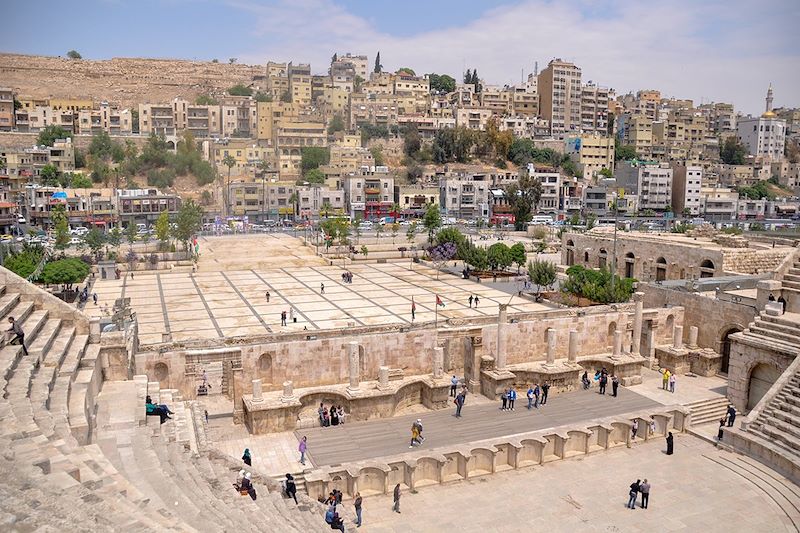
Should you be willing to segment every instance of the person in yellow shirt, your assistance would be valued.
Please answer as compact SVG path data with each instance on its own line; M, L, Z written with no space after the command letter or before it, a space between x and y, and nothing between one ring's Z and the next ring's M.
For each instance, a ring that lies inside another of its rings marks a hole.
M669 370L665 369L663 374L662 381L662 387L664 390L668 390L668 386L669 380L671 374Z

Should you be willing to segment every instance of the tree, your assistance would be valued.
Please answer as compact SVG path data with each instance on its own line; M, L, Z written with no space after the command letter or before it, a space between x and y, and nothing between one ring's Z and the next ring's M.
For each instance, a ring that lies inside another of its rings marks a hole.
M492 270L504 269L511 265L513 260L512 259L510 248L503 243L495 243L487 249L487 257L489 265Z
M423 218L423 224L428 233L428 241L432 242L434 233L438 228L442 226L442 221L439 206L431 203L427 208Z
M487 250L482 247L477 247L471 244L466 251L464 259L466 263L470 265L476 270L482 271L489 268L489 264Z
M128 242L131 248L135 242L137 238L137 229L136 225L131 221L126 228L125 234L127 242Z
M446 262L456 257L457 248L454 242L446 242L445 243L430 247L428 250L428 254L431 260L437 268L437 280L438 278L439 272Z
M463 83L466 84L471 84L472 82L472 77L471 70L467 69L466 73L464 74Z
M292 220L296 220L295 219L297 212L297 205L299 201L299 196L296 190L290 196L288 200L291 204L292 208Z
M381 63L380 55L380 51L378 51L375 59L374 68L374 73L381 73L382 71L383 66Z
M366 245L362 245L360 250L362 255L366 258L368 254L368 249Z
M114 226L108 235L107 241L116 249L120 246L122 239L122 232L118 226Z
M370 148L370 152L373 157L376 166L383 166L385 163L381 146L374 146Z
M607 178L613 178L613 172L611 171L607 168L603 168L597 173L601 176Z
M40 176L42 184L46 186L59 186L59 173L57 168L55 165L48 163L41 168L40 172Z
M201 94L196 98L195 103L197 105L218 105L218 100L214 99L214 98L207 94Z
M415 240L417 226L417 222L415 221L409 225L407 230L406 233L406 238L409 243L413 243Z
M632 278L623 278L615 277L612 291L612 277L610 272L605 269L597 270L585 268L579 265L573 265L566 270L567 278L562 287L563 292L586 298L592 301L603 304L625 302L629 300L634 290L633 285L636 280Z
M179 242L183 244L184 250L188 251L191 238L202 228L202 221L203 209L192 200L190 199L182 204L178 212L172 234Z
M344 120L340 112L336 112L332 118L328 126L328 130L327 130L329 134L333 134L339 131L345 131L345 125Z
M74 188L91 188L92 184L91 179L82 174L70 174L71 178L68 184L69 187Z
M239 60L236 58L229 58L229 64L233 65L234 64Z
M423 167L417 163L412 163L406 167L406 176L410 184L417 184L418 180L422 178L424 171Z
M732 136L727 138L720 148L720 156L723 162L723 163L731 165L741 165L745 163L745 158L747 154L747 149L736 137Z
M96 258L98 257L106 240L105 236L98 228L91 228L83 237L83 246L89 248L93 256Z
M354 81L354 87L353 91L357 93L361 91L361 88L365 80L361 76L357 75L356 74Z
M82 55L80 53L73 49L74 50L70 50L66 53L67 57L74 60L78 60L82 59Z
M525 248L523 244L518 242L510 247L510 251L512 262L517 265L517 272L519 273L521 266L525 265L526 261L526 253Z
M464 235L458 228L452 227L448 227L440 230L436 233L435 239L435 243L439 245L447 243L453 243L458 249L464 245L467 241L466 237Z
M456 88L456 82L454 78L446 74L439 75L434 73L428 74L431 92L444 93L444 94L454 92Z
M416 76L415 72L412 68L406 67L400 67L396 72L396 74L400 75L404 74L412 76Z
M234 96L251 96L253 91L252 88L246 86L240 83L230 87L227 91L229 95Z
M550 261L536 259L528 262L527 270L531 282L537 285L536 295L538 296L542 286L547 287L551 286L556 281L556 266Z
M312 184L323 184L325 181L325 175L319 168L315 168L310 170L305 174L304 179L308 182Z
M33 274L37 268L44 254L44 248L40 245L33 245L25 243L20 251L12 251L5 259L3 266L23 278L27 278Z
M393 244L395 244L395 240L397 235L398 234L400 225L396 222L394 222L391 226L391 232L392 236Z
M37 138L37 145L53 146L55 141L59 139L72 138L72 133L64 129L60 126L54 125L50 125L41 130L40 131Z
M55 248L59 250L64 250L69 246L70 242L69 226L68 224L65 207L62 205L58 205L51 213L51 219L53 220L55 227Z
M226 154L222 160L223 165L227 166L228 169L227 180L224 191L225 205L224 209L226 213L230 209L228 196L230 192L229 188L231 172L232 167L236 165L236 159L232 156L230 154Z
M422 140L416 125L410 124L405 130L403 138L403 150L405 155L415 160L422 146Z
M310 170L317 168L322 165L327 165L330 161L330 151L328 148L318 147L303 147L301 151L301 169L304 174Z
M630 160L637 159L637 155L634 146L630 145L622 145L616 142L615 151L615 160Z
M518 184L513 183L504 188L504 192L515 218L515 229L518 231L522 230L527 222L531 220L533 211L535 211L541 198L541 183L539 179L530 176L526 173L522 173L519 178Z
M282 93L280 98L281 102L286 103L291 103L292 101L292 96L291 91L287 90Z
M89 265L79 258L66 258L47 263L42 271L41 281L49 285L64 285L68 291L72 285L81 283L87 276L90 270Z
M254 98L256 102L268 103L273 101L273 97L272 94L266 93L259 91L255 94Z
M162 211L155 223L155 234L160 243L160 249L164 250L169 240L170 226L168 211Z

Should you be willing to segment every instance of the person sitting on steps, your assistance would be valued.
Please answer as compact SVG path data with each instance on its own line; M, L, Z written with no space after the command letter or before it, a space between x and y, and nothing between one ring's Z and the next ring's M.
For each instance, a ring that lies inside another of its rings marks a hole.
M168 415L173 413L168 409L166 405L157 405L152 403L150 396L146 396L146 416L160 416L160 423L163 424L167 420L172 418Z

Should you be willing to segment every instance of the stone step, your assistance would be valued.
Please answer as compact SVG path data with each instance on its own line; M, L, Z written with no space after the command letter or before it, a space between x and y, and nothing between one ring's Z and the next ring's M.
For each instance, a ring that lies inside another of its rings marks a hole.
M795 328L800 328L800 315L793 313L787 313L777 316L766 314L766 313L759 315L759 318L765 321L771 322L782 325Z
M786 334L795 336L796 338L800 339L800 324L792 326L766 320L762 317L756 317L755 321L753 324L761 328Z
M776 397L779 400L792 405L796 407L800 407L800 397L788 393L781 390Z
M800 460L797 450L790 445L774 437L771 433L771 431L765 431L765 426L756 425L752 425L748 427L747 432L750 436L757 437L762 445L770 450L774 450L785 457L791 462L796 463Z
M771 328L767 329L751 324L748 329L751 332L766 337L771 337L787 344L794 344L800 346L800 337L775 330Z
M787 280L786 276L782 282L782 288L800 289L800 280L796 281L788 279ZM797 277L792 275L792 278Z
M13 294L4 294L0 298L0 320L4 321L4 323L7 323L6 315L15 307L20 300L20 295L15 293Z
M777 419L791 425L800 430L800 417L794 412L787 410L778 409L777 407L773 407L771 403L761 414L757 419L763 423L767 423L767 419L770 417Z
M767 425L762 425L758 428L761 432L769 437L774 442L784 447L800 460L800 440L793 435L785 432L781 426L785 426L785 424L772 423L772 420L771 423Z
M788 273L783 276L782 283L786 282L787 281L800 282L800 272L796 273L797 274ZM793 269L789 269L797 271L799 269L795 268Z
M792 343L788 343L784 341L773 338L770 333L769 335L764 335L746 330L745 335L750 339L768 345L773 345L775 348L793 352L797 351L799 345Z
M777 417L768 415L760 417L764 426L770 426L782 432L795 438L796 439L800 439L800 426L793 425L790 421L788 422ZM798 453L800 453L800 448L798 448ZM797 441L800 443L800 440Z
M34 340L28 343L28 350L32 357L34 357L39 364L43 361L44 357L56 338L61 327L61 319L48 319L42 326Z
M85 352L89 337L87 334L81 334L75 336L64 359L59 370L58 376L73 376L79 367L81 358Z

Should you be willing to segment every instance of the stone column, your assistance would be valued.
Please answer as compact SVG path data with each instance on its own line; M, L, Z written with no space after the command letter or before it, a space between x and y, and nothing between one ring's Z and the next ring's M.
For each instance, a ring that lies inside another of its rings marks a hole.
M263 401L262 388L262 384L261 379L253 379L252 382L252 400L255 404Z
M620 356L622 352L622 340L623 332L619 329L614 330L613 340L614 342L613 347L613 351L612 356L615 357Z
M352 340L348 345L349 373L349 384L348 389L353 390L359 390L359 344Z
M640 355L640 350L642 327L643 303L642 298L644 293L638 292L634 294L635 304L635 311L633 324L631 352L632 355Z
M384 389L388 388L389 376L389 366L379 366L379 382L378 389Z
M673 348L677 350L682 349L683 345L683 327L676 325L673 329Z
M576 363L577 359L578 345L578 331L573 329L569 331L569 343L568 362L572 363Z
M283 393L282 398L284 401L294 398L293 391L293 382L290 380L283 382Z
M433 357L433 376L435 379L439 379L443 377L444 353L444 349L441 347L435 347Z
M504 333L507 320L507 304L499 304L499 309L497 331L497 349L495 357L495 366L496 370L503 370L506 366L506 339Z
M697 347L697 345L699 330L697 326L691 326L689 330L689 336L688 345L691 347Z
M554 364L555 359L556 343L556 330L553 328L547 328L547 364L550 365Z

